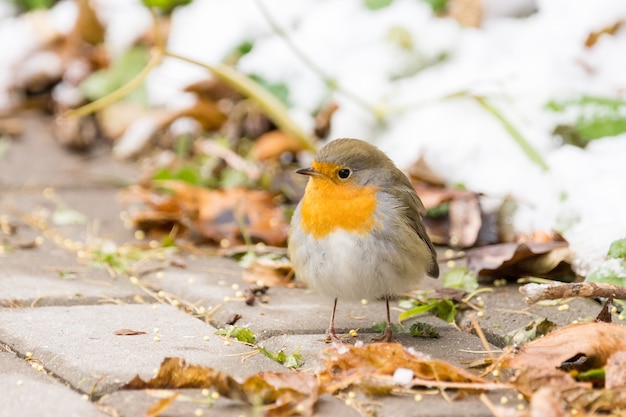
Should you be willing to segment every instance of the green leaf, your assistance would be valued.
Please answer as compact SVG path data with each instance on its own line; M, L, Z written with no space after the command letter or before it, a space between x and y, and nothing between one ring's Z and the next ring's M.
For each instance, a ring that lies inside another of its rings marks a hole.
M469 293L475 291L479 285L477 276L466 268L462 267L458 267L450 270L444 275L443 280L443 286L447 288L459 289L465 291Z
M414 337L437 338L439 338L439 334L435 328L431 325L426 323L418 322L410 326L409 333Z
M421 0L423 1L431 6L433 12L438 13L446 12L448 0Z
M427 210L426 215L427 217L434 218L440 217L448 214L449 213L450 203L448 202L444 202L434 207Z
M599 368L597 369L592 369L588 371L578 373L576 376L576 380L584 382L599 382L601 383L605 381L605 368Z
M292 369L296 369L301 367L305 362L301 354L297 350L292 353L288 355L281 349L277 352L272 352L261 346L256 346L262 354L276 362L284 366Z
M218 329L215 333L217 335L235 338L236 339L241 342L252 344L256 344L256 337L253 332L253 331L247 328L229 325L222 329Z
M57 3L57 0L13 0L12 2L17 6L23 10L44 9L50 9L53 5Z
M375 323L372 327L372 328L375 332L382 333L385 331L386 327L386 321L380 321L382 322ZM391 323L392 333L397 334L407 333L406 332L406 331L403 327L398 325L394 323Z
M626 266L623 262L621 265L621 269L602 266L593 271L589 275L586 279L587 282L596 282L614 285L626 286Z
M148 7L154 7L160 9L166 13L170 12L176 7L185 5L190 4L193 0L142 0L143 4Z
M289 98L289 90L286 84L281 82L279 83L273 83L269 81L258 75L253 74L248 77L263 87L267 90L274 96L284 105L288 107L292 105Z
M437 309L436 316L445 321L449 323L454 322L456 315L456 304L452 301L447 299L443 299L437 303Z
M421 304L401 313L399 316L398 320L401 322L407 319L411 318L429 311L437 307L437 302L426 304Z
M148 62L148 49L145 47L134 47L127 50L115 60L109 68L94 72L78 85L83 95L90 100L94 101L103 97L117 90L126 84L142 70L145 68ZM141 86L126 96L124 100L134 101L144 104L148 101L145 86Z
M372 10L376 10L384 8L389 6L393 1L394 0L364 0L364 4L367 9Z
M609 258L626 258L626 238L622 238L611 243L608 253Z
M532 321L527 325L521 328L517 329L505 334L503 338L507 346L511 346L515 344L522 344L530 341L547 334L556 328L556 324L544 317L540 317Z
M576 114L576 120L570 124L562 124L555 127L553 134L561 136L563 142L577 146L584 147L591 141L605 137L615 136L626 132L626 118L623 113L626 108L626 101L603 97L583 96L575 99L563 101L551 101L546 104L546 109L556 112L570 112Z

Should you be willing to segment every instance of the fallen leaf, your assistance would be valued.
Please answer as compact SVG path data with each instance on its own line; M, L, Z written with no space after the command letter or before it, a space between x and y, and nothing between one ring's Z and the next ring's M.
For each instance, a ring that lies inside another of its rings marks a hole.
M482 225L482 214L477 194L473 193L467 193L462 196L456 198L450 201L449 214L450 221L449 242L453 247L466 248L473 246L475 243Z
M475 248L467 251L467 266L469 270L480 276L500 276L517 277L530 275L543 276L560 271L559 267L563 264L569 266L572 255L567 242L557 241L542 243L527 242L523 243L505 243Z
M617 324L598 322L587 322L568 325L532 342L508 350L502 355L499 362L505 368L518 368L532 366L553 369L566 366L568 370L575 369L579 371L603 367L614 352L626 351L626 327Z
M296 415L311 416L319 395L319 387L315 375L298 372L260 372L247 378L241 382L229 375L208 367L187 364L185 360L180 358L166 358L162 363L156 377L148 381L144 381L138 375L121 389L148 389L206 388L214 390L224 397L240 401L252 405L264 404L264 415L270 417L279 417Z
M122 336L130 336L148 334L144 331L140 331L128 329L119 329L114 332L115 335Z
M482 0L449 0L448 5L448 15L456 20L460 24L463 26L476 28L480 27L483 13L482 6Z
M504 335L503 339L507 346L517 345L525 343L546 335L555 329L557 325L544 317L539 317L521 328L513 330Z
M251 190L239 187L217 190L210 189L175 180L158 181L160 186L172 192L168 195L163 195L160 191L138 187L131 188L123 197L126 202L141 201L148 207L142 210L135 210L131 215L131 219L136 227L147 231L156 226L171 227L172 224L179 224L185 228L190 227L201 236L216 242L226 241L230 244L237 244L244 240L245 233L254 241L260 241L270 245L283 245L287 239L288 226L281 207L275 203L271 195L267 192L259 190Z
M363 346L344 345L326 349L322 352L324 369L319 375L320 384L323 391L332 394L350 387L358 387L371 394L382 394L387 393L393 388L402 385L389 378L399 369L407 369L413 373L413 378L432 381L434 386L439 382L464 382L476 384L476 389L480 389L480 384L486 381L465 370L443 361L429 358L417 352L412 352L397 343L373 343Z
M274 130L269 132L265 133L255 140L253 147L252 154L254 159L260 161L264 161L277 158L285 152L290 152L295 153L303 150L302 146L299 142L286 132L279 130Z
M591 32L585 41L585 47L590 48L594 46L602 35L614 35L621 27L624 22L620 20L606 27L605 27L598 31Z
M622 389L626 388L626 351L619 351L612 354L607 360L605 368L605 387L608 389Z
M261 282L265 285L270 286L295 286L293 269L289 260L285 258L275 259L264 257L258 257L251 261L243 273L243 280L250 283L256 283Z
M146 412L145 417L157 417L170 407L176 400L179 394L177 392L165 398L163 398L152 404Z
M323 106L315 116L314 123L314 132L316 136L321 139L325 139L330 132L332 123L332 117L335 112L339 109L339 105L334 101L333 101Z

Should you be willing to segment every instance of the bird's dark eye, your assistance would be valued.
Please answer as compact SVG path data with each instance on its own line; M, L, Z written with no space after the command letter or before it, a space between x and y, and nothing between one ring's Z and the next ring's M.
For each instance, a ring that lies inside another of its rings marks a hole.
M345 168L344 169L340 169L338 172L338 177L341 179L345 179L349 178L352 173L353 172L349 169Z

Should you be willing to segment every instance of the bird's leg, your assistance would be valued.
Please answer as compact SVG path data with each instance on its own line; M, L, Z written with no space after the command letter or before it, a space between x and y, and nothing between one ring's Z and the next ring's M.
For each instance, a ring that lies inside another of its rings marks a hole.
M327 343L336 342L342 343L340 339L336 334L334 323L336 310L338 299L339 298L335 298L334 303L333 309L329 326L327 330L325 342Z
M390 314L389 302L389 298L386 294L385 298L387 318L386 325L383 335L379 338L373 340L378 341L391 342L392 340L393 333L391 325Z

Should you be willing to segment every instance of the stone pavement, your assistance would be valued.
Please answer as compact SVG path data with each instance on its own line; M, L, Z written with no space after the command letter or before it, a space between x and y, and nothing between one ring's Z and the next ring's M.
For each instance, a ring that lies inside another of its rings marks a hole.
M105 270L81 262L76 242L96 243L106 238L119 244L130 242L140 243L119 218L124 208L116 203L120 184L133 183L137 174L136 166L113 161L104 145L88 156L69 153L55 144L42 122L32 118L23 138L5 143L4 153L0 154L0 215L16 227L15 236L0 239L0 416L141 416L159 397L156 391L118 391L119 387L138 374L145 379L152 377L165 357L182 357L191 363L209 366L240 378L265 370L286 371L284 367L262 355L244 356L251 349L239 343L226 344L214 331L236 313L242 316L237 325L249 327L269 350L299 351L305 359L304 371L317 368L332 302L302 288L270 288L267 302L247 306L237 294L249 284L243 281L240 267L230 259L184 254L184 267L168 266L133 279L123 276L113 277ZM546 316L560 324L596 315L600 307L587 300L574 300L566 310L549 307L526 307L514 284L483 294L485 304L480 326L496 344L498 336L528 323L533 317ZM426 391L418 403L412 394L360 399L380 416L487 416L492 415L476 396L466 396L451 402L436 392ZM428 315L419 319L435 326L442 336L438 339L397 337L403 345L459 365L485 356L479 338L456 329ZM219 399L211 409L202 405L208 401L200 390L183 390L185 395L162 415L169 416L253 416L252 409L226 399ZM368 343L374 336L369 326L384 319L384 303L373 301L367 304L340 302L337 323L343 332L360 327L358 339ZM316 416L357 416L361 414L339 398L324 395L316 406ZM85 223L39 228L36 221L66 208L75 209L86 216ZM512 405L526 405L513 392L490 393L490 398L497 403L504 395ZM141 335L119 336L114 333L121 329L144 331ZM196 315L176 307L192 305Z

